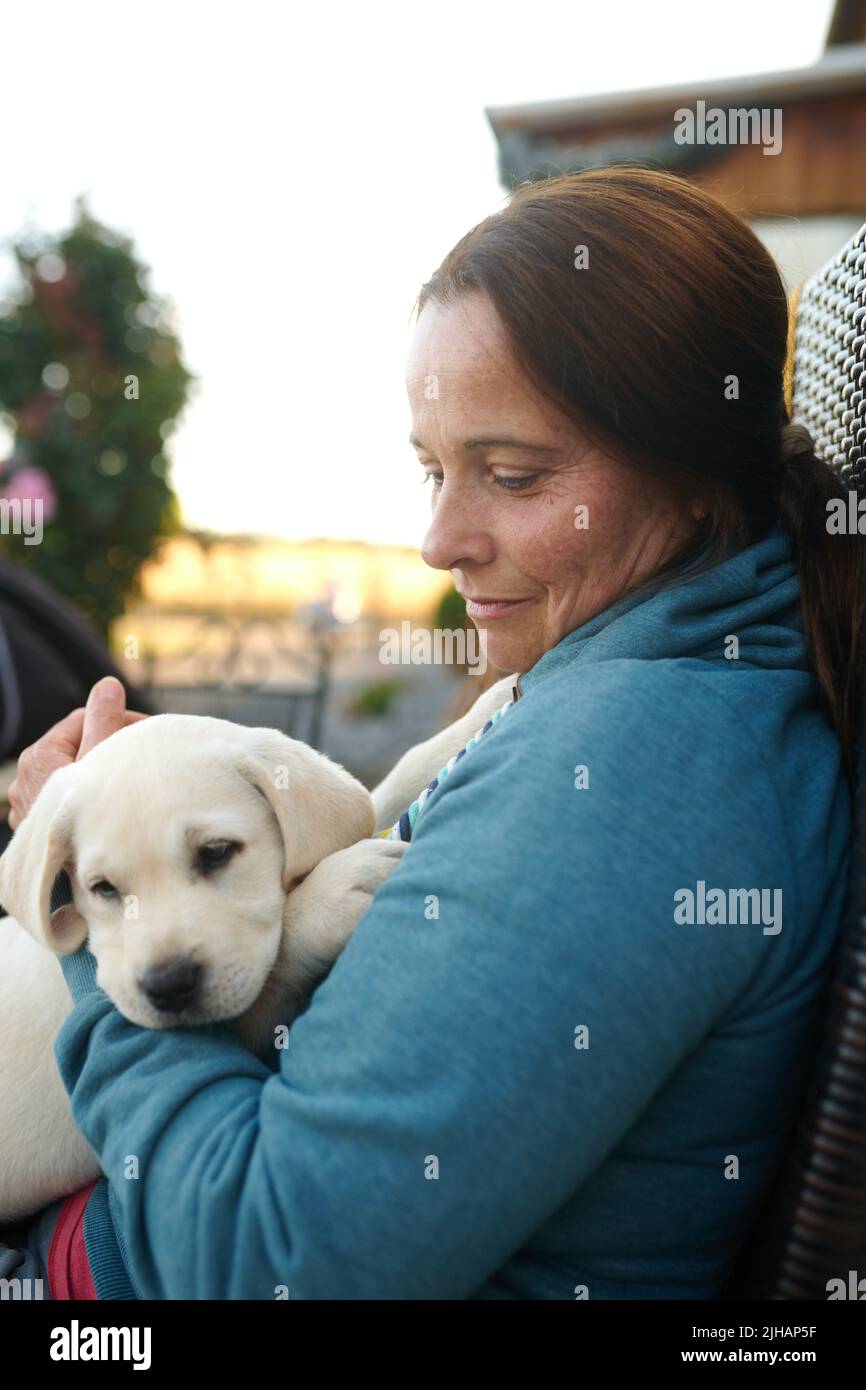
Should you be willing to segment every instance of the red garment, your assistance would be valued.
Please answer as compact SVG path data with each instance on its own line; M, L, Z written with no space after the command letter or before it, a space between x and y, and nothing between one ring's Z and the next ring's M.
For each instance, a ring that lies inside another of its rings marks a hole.
M49 1291L52 1300L96 1300L97 1296L91 1275L84 1238L83 1225L84 1212L97 1180L93 1181L89 1186L69 1196L63 1203L56 1222L48 1252L47 1269Z

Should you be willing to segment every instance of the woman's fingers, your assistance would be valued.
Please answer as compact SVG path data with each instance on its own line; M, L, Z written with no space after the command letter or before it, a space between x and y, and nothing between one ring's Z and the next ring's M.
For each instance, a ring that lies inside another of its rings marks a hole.
M23 751L18 760L16 775L7 792L10 809L7 822L14 831L29 812L41 788L56 769L77 760L98 743L120 729L147 717L146 713L125 709L125 689L115 677L105 677L92 687L86 706L77 708L47 731L42 737Z
M16 775L7 792L10 808L8 823L14 831L28 813L39 791L54 770L75 760L84 725L85 709L81 707L74 710L34 743L23 750L17 762Z

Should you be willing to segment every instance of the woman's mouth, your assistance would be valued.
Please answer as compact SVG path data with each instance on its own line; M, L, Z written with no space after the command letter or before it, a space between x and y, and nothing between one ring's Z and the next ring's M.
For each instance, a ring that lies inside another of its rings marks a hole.
M509 615L520 606L528 602L528 599L504 599L482 598L471 599L466 598L466 609L468 616L474 620L482 620L487 621Z

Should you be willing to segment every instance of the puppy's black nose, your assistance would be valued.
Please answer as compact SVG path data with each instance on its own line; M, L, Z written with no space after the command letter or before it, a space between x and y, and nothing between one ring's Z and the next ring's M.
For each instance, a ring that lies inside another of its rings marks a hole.
M139 985L150 1002L159 1010L170 1013L178 1013L189 1007L194 1001L199 990L202 972L200 963L190 958L178 958L160 965L150 967L140 976Z

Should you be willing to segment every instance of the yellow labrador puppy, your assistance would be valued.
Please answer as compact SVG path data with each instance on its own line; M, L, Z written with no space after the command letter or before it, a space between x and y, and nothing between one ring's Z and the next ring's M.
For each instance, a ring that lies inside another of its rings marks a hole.
M345 769L306 745L271 729L253 729L211 718L166 714L132 724L96 746L82 760L52 773L0 861L0 901L13 915L0 920L0 1222L14 1221L87 1184L101 1173L97 1157L76 1128L54 1059L52 1042L73 1004L56 956L76 950L86 939L96 959L98 983L129 1020L154 1029L232 1020L242 1043L262 1057L274 1044L274 1027L291 1021L301 1001L325 975L407 846L369 837L392 822L510 693L510 676L482 695L468 715L406 754L372 795ZM73 902L51 911L52 886L62 868L68 872Z

